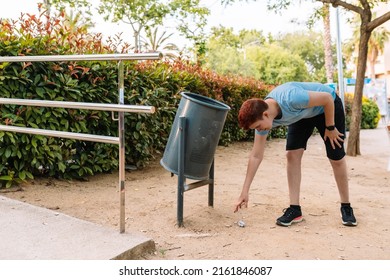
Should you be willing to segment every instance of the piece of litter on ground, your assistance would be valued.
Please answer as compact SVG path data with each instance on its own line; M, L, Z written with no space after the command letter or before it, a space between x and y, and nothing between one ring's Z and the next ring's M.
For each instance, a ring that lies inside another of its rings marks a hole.
M237 223L239 227L245 227L245 222L243 220L239 220Z

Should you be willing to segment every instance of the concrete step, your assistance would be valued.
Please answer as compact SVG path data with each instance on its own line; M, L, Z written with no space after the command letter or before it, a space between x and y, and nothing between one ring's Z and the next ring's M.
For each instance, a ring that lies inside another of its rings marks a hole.
M44 208L35 206L25 203L0 196L0 259L7 260L84 260L139 259L141 255L155 250L155 245L154 241L137 233L119 233L119 229L117 230L105 227Z

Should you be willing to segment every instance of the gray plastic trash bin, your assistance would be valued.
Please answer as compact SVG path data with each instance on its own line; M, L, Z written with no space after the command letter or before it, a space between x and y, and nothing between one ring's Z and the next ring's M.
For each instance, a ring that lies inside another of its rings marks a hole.
M179 121L180 117L185 117L186 121L186 127L184 161L184 177L192 179L203 180L208 178L210 169L213 162L214 156L225 121L228 112L230 107L221 102L215 100L198 94L183 91L182 96L164 153L163 157L160 162L163 167L172 173L178 175L178 159L180 134L179 131Z

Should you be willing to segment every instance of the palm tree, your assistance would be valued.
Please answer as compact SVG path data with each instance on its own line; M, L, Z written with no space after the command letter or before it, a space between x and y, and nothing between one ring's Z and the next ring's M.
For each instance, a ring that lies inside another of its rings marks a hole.
M369 65L370 73L370 78L375 79L375 66L378 56L383 53L385 44L390 38L390 33L384 26L380 26L372 32L370 38L368 42L368 48L367 61ZM358 50L360 29L359 22L359 18L355 17L352 21L353 31L352 38L346 43L345 48L345 53L348 60L352 60L354 56L354 53ZM357 57L355 57L354 65L357 65ZM373 13L374 18L375 17L375 13Z
M383 53L385 44L389 39L390 33L385 27L381 26L376 29L376 30L372 32L369 42L368 49L368 60L370 67L370 77L375 80L375 66L378 56Z
M332 48L331 41L330 20L330 14L329 5L328 3L324 3L322 9L322 14L324 26L324 40L325 66L327 82L329 83L333 83L333 63Z
M142 48L143 48L147 51L154 52L159 51L163 53L165 58L166 57L172 59L177 58L180 54L180 50L178 46L173 43L167 42L171 37L174 34L172 33L166 36L167 32L165 31L161 33L163 34L159 35L158 34L158 29L157 26L154 30L148 29L146 31L146 38L141 37L141 42Z

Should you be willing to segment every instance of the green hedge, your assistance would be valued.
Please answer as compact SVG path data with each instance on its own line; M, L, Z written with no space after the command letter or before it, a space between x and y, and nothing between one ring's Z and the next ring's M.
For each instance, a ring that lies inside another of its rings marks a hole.
M125 120L126 132L126 164L142 167L164 150L181 96L181 91L192 91L222 101L232 108L228 115L219 144L225 145L238 140L247 139L253 136L238 128L237 123L238 108L244 99L254 96L263 96L270 88L256 81L234 77L222 77L181 60L171 63L162 61L154 62L125 62L125 104L156 106L156 114L126 114ZM118 167L118 146L114 145L18 133L0 132L0 174L1 186L8 186L36 176L50 176L58 178L84 178L95 173L116 171ZM87 62L57 62L9 63L0 63L0 97L13 98L102 103L118 103L118 71L116 62ZM99 36L91 36L78 29L72 31L63 27L60 20L47 25L30 16L25 16L23 27L19 28L7 21L0 21L0 56L93 53L113 53L118 47L112 40L109 45L103 44ZM103 135L117 136L117 123L111 119L111 112L93 111L58 108L31 107L11 105L0 105L0 118L2 124L26 127ZM130 51L124 46L123 52Z
M195 75L191 67L186 65L188 71L184 71L182 65L159 62L147 63L126 63L125 78L125 104L150 105L157 109L155 114L126 114L125 120L126 134L126 163L142 167L157 154L164 150L181 96L179 92L188 91L202 94L219 100L231 106L219 144L227 145L231 142L251 138L237 126L237 113L243 98L251 97L257 89L245 89L248 96L243 95L240 84L232 79L221 80L210 87L210 81L205 73L199 72ZM35 176L44 175L62 178L80 178L100 172L109 172L118 168L118 149L115 145L16 133L0 132L1 179L7 185ZM109 63L82 63L65 65L61 64L38 62L25 67L20 63L9 63L0 70L0 96L11 98L107 103L118 103L116 64ZM112 120L110 112L93 111L58 108L31 107L11 105L1 105L1 122L9 125L92 134L117 136L117 123ZM239 102L234 101L234 93Z
M362 104L362 115L360 128L365 129L373 129L377 128L379 122L381 117L379 108L375 101L367 98L368 97L363 97ZM353 94L346 94L344 98L346 115L346 127L348 131L351 121L352 110L353 100Z

